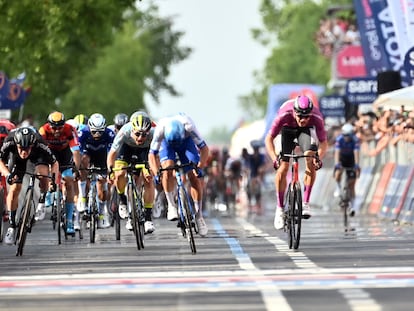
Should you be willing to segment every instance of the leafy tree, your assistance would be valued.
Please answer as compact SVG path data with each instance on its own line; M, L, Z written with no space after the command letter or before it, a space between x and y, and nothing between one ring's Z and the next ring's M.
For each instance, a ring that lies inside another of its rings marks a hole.
M32 113L36 119L43 121L50 111L57 108L66 113L73 113L76 109L89 111L87 107L101 105L103 109L114 109L122 101L120 108L136 106L141 108L143 104L142 98L144 91L148 91L155 99L162 89L175 93L175 89L164 80L169 75L169 66L187 57L190 51L177 47L181 33L173 33L169 28L172 22L156 18L156 8L151 7L148 13L142 13L135 7L135 0L102 0L98 1L82 0L61 1L53 0L26 0L16 1L0 0L0 19L2 23L0 30L0 67L10 78L25 70L27 78L26 84L32 86L32 91L25 104L25 113ZM126 97L120 96L119 90L123 90ZM95 68L98 57L100 68ZM117 47L111 46L115 39ZM99 74L111 74L104 77Z
M168 19L161 19L156 16L157 11L156 7L151 7L148 12L143 13L137 12L130 14L127 21L116 35L113 44L103 49L95 67L88 71L63 99L62 110L71 115L81 112L88 114L98 111L103 112L107 118L112 118L116 113L123 112L129 114L140 109L145 109L144 94L148 92L158 103L159 91L164 90L173 95L177 95L176 89L166 81L170 71L170 66L183 60L189 55L191 49L178 46L183 33L171 31L172 21Z
M271 52L262 71L256 73L257 87L248 95L241 97L240 104L246 110L247 114L256 118L264 115L267 103L267 93L270 85L278 83L307 83L326 84L330 77L330 61L322 57L319 52L314 39L321 19L326 17L326 9L333 4L352 4L352 0L324 0L320 1L304 0L262 0L260 11L263 21L263 29L252 29L252 35L260 43L269 48Z

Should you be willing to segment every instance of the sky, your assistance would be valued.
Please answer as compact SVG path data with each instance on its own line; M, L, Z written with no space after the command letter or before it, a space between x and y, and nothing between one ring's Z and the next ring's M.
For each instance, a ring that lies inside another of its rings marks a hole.
M181 41L181 45L193 48L193 53L186 60L173 66L168 80L182 96L175 98L164 93L160 98L160 104L156 105L151 101L147 106L150 113L155 119L179 112L185 112L193 119L198 129L202 135L208 135L213 128L224 127L232 130L243 117L243 112L239 106L238 97L250 94L255 85L253 71L263 69L268 52L261 45L252 38L251 29L257 27L261 28L261 17L259 13L260 0L155 0L161 17L174 16L174 30L186 32Z

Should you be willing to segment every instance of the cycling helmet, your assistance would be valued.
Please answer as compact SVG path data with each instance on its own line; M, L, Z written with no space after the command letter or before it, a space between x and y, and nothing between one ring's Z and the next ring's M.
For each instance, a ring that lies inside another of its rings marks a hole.
M308 97L304 95L301 95L297 96L294 102L294 108L295 112L299 115L305 115L305 116L310 114L313 108L313 104L311 99Z
M139 111L134 113L131 117L130 121L132 125L133 131L142 131L147 132L151 129L152 123L151 119L149 117L145 112Z
M56 111L51 113L50 113L47 120L49 124L53 127L59 127L64 125L65 123L65 117L63 113Z
M345 136L350 136L354 133L354 129L352 125L348 123L347 123L342 126L342 134Z
M87 125L88 123L88 117L84 114L79 114L74 117L74 121L79 125L82 124Z
M113 120L114 122L115 127L120 128L125 124L128 122L128 115L124 113L120 113L116 114Z
M99 113L95 113L91 115L88 121L88 125L91 131L104 131L106 127L106 121L103 115Z
M14 135L14 140L16 144L17 145L24 149L26 149L32 146L35 142L36 138L35 139L35 134L31 128L29 127L22 127L17 129Z
M184 126L180 121L176 120L172 120L166 124L165 127L164 132L164 136L166 140L169 144L178 144L182 142L184 140L185 136L185 131Z

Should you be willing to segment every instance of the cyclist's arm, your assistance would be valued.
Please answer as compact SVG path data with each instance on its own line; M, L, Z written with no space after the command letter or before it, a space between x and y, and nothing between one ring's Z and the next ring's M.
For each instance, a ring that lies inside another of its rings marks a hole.
M277 155L275 150L274 139L273 135L271 135L270 133L266 135L265 140L265 144L266 150L273 163L277 158Z
M158 153L151 151L150 151L148 156L148 160L150 168L151 171L154 176L157 175L158 171L160 167L160 161Z
M111 148L107 155L107 169L109 170L114 167L117 154L117 151L115 149Z
M207 166L207 164L209 153L209 149L207 145L204 145L204 146L200 148L200 159L198 165L199 168L203 168Z
M318 152L319 158L322 159L325 157L328 147L328 141L326 140L324 141L323 141L319 143Z

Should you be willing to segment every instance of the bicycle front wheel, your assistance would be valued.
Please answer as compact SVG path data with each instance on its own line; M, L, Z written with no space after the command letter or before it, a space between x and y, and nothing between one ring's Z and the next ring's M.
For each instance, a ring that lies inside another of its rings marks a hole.
M137 200L140 197L137 197L132 186L128 186L128 202L130 205L131 215L131 219L133 230L136 240L137 249L139 250L144 247L143 242L143 230L141 230L141 227L139 221L138 210L139 206Z
M185 213L184 218L185 216L185 226L186 236L189 243L192 254L196 254L196 246L194 238L193 223L193 219L190 207L189 206L189 199L188 195L185 190L182 187L180 190L180 200L183 207Z
M17 236L16 243L17 241L17 249L16 256L22 256L25 243L29 227L30 227L30 213L32 201L33 193L33 189L29 189L26 194L26 196L24 202L23 209L21 213L18 227Z
M290 229L291 243L292 245L294 249L298 249L300 242L301 231L302 211L302 201L301 188L299 183L295 183L292 190L289 203L290 209L289 208L290 218Z
M117 191L115 187L114 186L111 192L112 192L111 198L109 206L112 214L112 224L114 225L115 231L116 240L120 240L121 236L121 231L120 218L118 209L119 203L118 195Z

